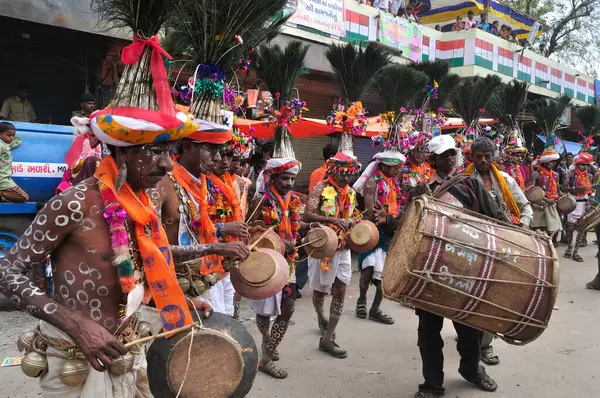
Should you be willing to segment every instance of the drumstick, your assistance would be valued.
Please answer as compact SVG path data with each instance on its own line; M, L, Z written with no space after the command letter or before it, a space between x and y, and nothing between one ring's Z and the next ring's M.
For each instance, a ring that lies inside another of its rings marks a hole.
M250 216L247 216L245 221L247 222L251 220L254 215L256 214L257 210L261 207L262 201L263 197L264 199L265 194L263 192L263 194L260 198L260 200L257 205L254 209Z
M171 330L172 331L165 332L155 335L149 336L136 340L130 342L124 345L125 348L129 348L135 345L139 345L156 339L175 334L188 330L196 326L200 326L200 322L196 322L189 325Z
M258 242L262 240L266 235L276 227L276 225L274 225L270 227L261 235L260 235L258 239L257 239L250 245L249 250L250 250L254 249Z
M298 249L302 247L306 246L319 241L325 237L323 237L321 236L309 242L304 243L294 247L297 249Z

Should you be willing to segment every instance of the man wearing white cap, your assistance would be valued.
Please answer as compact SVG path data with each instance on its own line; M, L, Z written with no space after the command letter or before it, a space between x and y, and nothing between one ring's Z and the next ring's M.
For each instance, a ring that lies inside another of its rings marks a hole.
M402 167L406 160L405 156L397 150L380 152L373 156L374 161L370 163L354 185L354 189L363 196L365 204L365 216L373 219L378 208L383 207L390 216L395 217L399 215L402 199L401 183L398 179ZM383 298L381 286L381 279L387 251L395 230L391 228L389 224L378 225L379 233L379 240L377 246L368 252L359 254L358 266L361 271L361 276L359 285L360 293L356 308L356 315L360 318L367 318L385 324L391 325L395 322L390 316L383 313L379 307ZM377 288L370 310L367 314L367 292L371 282Z
M443 317L418 309L416 312L419 317L418 336L418 344L423 364L422 370L425 381L419 385L419 391L415 394L415 398L430 398L443 396L445 391L443 384L444 379L443 364L443 341L440 335L443 324ZM457 349L461 357L460 361L459 372L465 379L485 391L495 391L498 387L495 381L486 374L484 367L479 364L481 357L480 344L483 332L453 321L458 337ZM490 197L481 183L473 177L460 180L446 191L439 199L455 206L472 210L497 219L503 219L503 212ZM457 160L457 150L453 138L448 135L433 137L429 144L429 149L431 153L430 162L435 171L428 185L433 193L440 186L451 179L455 171ZM416 196L426 192L425 185L419 185L409 196L409 201Z

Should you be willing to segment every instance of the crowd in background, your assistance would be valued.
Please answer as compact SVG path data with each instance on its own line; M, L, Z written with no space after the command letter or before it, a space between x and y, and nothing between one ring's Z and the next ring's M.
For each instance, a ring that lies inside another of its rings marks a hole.
M510 42L519 43L516 32L514 32L510 26L504 24L500 26L500 22L496 20L489 24L487 12L480 15L480 21L474 21L474 12L469 11L467 15L467 20L463 21L463 16L458 16L452 30L457 31L472 29L479 29L504 39Z

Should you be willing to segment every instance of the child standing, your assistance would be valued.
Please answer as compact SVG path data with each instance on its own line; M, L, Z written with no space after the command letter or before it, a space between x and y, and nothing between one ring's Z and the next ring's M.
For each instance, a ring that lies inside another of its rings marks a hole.
M21 144L22 140L20 137L16 137L16 129L13 124L6 122L0 122L0 201L5 202L12 202L21 203L27 201L28 197L27 193L20 188L11 178L13 173L12 168L12 157L11 150L15 148Z

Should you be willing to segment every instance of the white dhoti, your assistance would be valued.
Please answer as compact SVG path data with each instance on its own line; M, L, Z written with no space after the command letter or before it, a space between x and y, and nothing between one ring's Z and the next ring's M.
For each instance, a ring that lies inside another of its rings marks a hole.
M533 219L530 225L531 228L546 228L548 232L562 231L562 225L561 221L560 216L557 210L556 204L552 204L547 206L542 210L534 209Z
M259 315L266 316L276 316L281 314L281 303L283 294L282 290L275 295L266 299L260 300L249 300L251 308ZM289 284L297 282L296 281L295 273L291 273ZM291 293L295 295L295 290Z
M368 267L374 267L373 277L372 279L378 280L382 280L382 273L384 268L384 264L387 256L387 254L382 248L377 248L374 252L365 257L361 264L361 268L364 269Z
M153 398L149 388L146 370L146 359L144 354L135 356L135 363L132 371L124 375L115 375L107 371L101 373L90 367L87 379L80 386L72 387L64 385L60 380L59 373L61 365L66 360L48 355L48 371L41 376L40 384L43 398L139 398ZM47 338L63 340L73 343L69 336L49 323L40 321L40 332ZM67 352L48 347L46 352L67 355Z
M329 261L329 267L328 271L323 271L321 268L321 260L310 257L308 259L308 270L309 282L312 289L323 293L330 294L332 286L336 278L348 286L352 275L351 264L351 253L349 249L336 251L335 253Z
M586 207L587 201L577 201L575 210L569 214L568 214L567 218L567 222L570 223L577 223L579 219L584 216L586 209Z
M207 302L212 306L214 312L222 313L231 316L234 314L234 295L235 291L231 282L230 275L228 275L217 282L209 291L208 297L201 295L200 300Z

